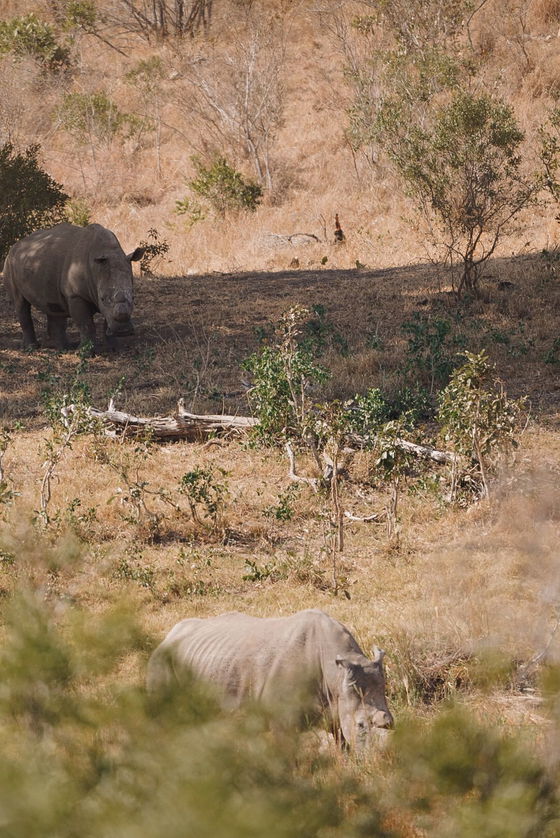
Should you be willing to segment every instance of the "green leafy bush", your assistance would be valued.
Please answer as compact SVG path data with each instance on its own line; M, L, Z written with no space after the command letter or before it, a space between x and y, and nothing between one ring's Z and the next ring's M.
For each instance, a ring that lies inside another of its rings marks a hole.
M193 161L197 176L188 183L190 189L196 194L207 201L214 211L223 216L229 211L237 212L243 210L254 212L261 200L263 192L262 187L256 182L244 177L241 173L230 166L226 158L219 156L206 166L201 160L195 157Z
M130 134L135 132L139 127L141 120L129 114L122 112L103 90L92 93L86 93L72 92L65 95L58 110L58 115L63 128L75 138L78 143L85 144L94 140L98 142L108 144L120 133L124 132Z
M524 135L518 126L512 108L502 101L489 96L460 91L455 94L449 103L439 108L433 115L433 127L411 124L403 116L402 102L387 101L377 116L378 136L395 167L404 180L423 217L438 226L433 236L435 243L441 245L450 264L460 263L461 273L458 289L475 295L479 294L479 281L484 267L514 217L533 200L540 185L538 179L525 179L522 174L520 148Z
M140 242L138 246L144 249L144 253L140 261L140 267L142 274L152 277L154 276L153 269L158 260L169 252L170 246L166 239L160 239L157 229L152 228L148 230L147 239Z
M196 201L186 196L183 200L176 200L175 205L175 213L184 217L187 219L189 227L193 227L196 223L205 219L206 214L202 206Z
M65 0L57 5L60 11L57 17L63 29L69 31L77 29L81 29L86 32L91 33L95 32L98 19L98 12L96 8L94 0Z
M69 197L62 191L62 186L53 179L41 168L38 158L40 147L36 145L29 146L23 153L17 153L11 143L6 143L0 149L0 182L2 186L0 193L0 260L4 259L11 245L21 238L38 229L50 226L65 219L64 206Z
M37 61L45 71L58 72L68 69L70 65L70 53L68 48L57 41L55 33L51 26L32 13L25 16L8 20L0 21L0 55L10 53L20 56L29 56Z
M357 395L347 406L347 415L348 430L359 435L369 444L373 444L382 424L388 417L388 406L379 388L370 388L365 395Z
M228 490L227 483L223 482L228 473L221 468L215 469L211 466L206 467L198 467L184 474L181 478L179 486L179 491L186 496L194 521L201 523L201 517L210 520L213 529L217 528L221 522Z
M85 227L91 223L91 209L85 200L81 199L73 199L68 202L66 206L66 217L69 222L76 225Z
M243 367L253 374L253 384L249 397L252 409L259 419L258 434L268 442L277 442L292 438L301 439L309 428L309 420L313 421L309 414L309 390L311 386L325 381L328 377L328 372L316 362L312 351L301 337L310 315L309 310L295 305L283 317L276 327L273 345L264 347L244 361Z
M486 497L489 493L488 478L496 469L498 463L506 457L517 444L515 437L524 400L509 400L501 382L495 378L494 367L489 363L487 354L483 351L477 354L465 352L466 362L452 374L449 384L440 394L438 417L446 442L451 443L457 453L465 456L476 464L482 486L482 492Z

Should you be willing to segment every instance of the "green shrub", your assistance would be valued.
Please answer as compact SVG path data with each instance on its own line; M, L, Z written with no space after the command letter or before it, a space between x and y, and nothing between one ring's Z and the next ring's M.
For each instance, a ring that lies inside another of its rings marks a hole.
M517 447L516 436L523 399L515 401L507 398L502 382L496 379L493 366L489 363L487 354L483 351L477 354L464 352L465 363L453 372L448 386L440 393L438 417L446 442L451 443L457 453L466 457L475 464L482 487L482 495L489 496L488 477L496 471L498 463L508 457L512 449Z
M140 242L138 246L144 249L144 253L140 261L140 267L142 274L152 277L154 276L153 269L158 260L169 252L170 246L166 239L160 240L157 229L152 228L148 230L147 239Z
M518 126L512 108L504 102L489 96L460 91L450 101L432 114L433 125L410 124L400 101L386 101L377 118L378 137L417 204L418 210L432 229L435 221L434 243L442 247L449 264L461 265L461 276L458 286L458 293L479 294L479 282L485 265L514 218L533 200L540 185L539 179L525 179L522 174L520 148L524 135Z
M91 210L85 200L81 199L71 199L66 206L66 217L69 223L85 227L91 223Z
M4 21L0 21L0 55L10 53L20 56L29 56L37 61L45 71L58 72L68 69L70 65L70 53L67 47L58 43L56 36L51 26L38 18L32 13L25 16Z
M347 422L349 431L357 434L365 440L368 445L373 444L376 436L379 432L381 425L388 419L388 406L379 388L370 388L365 395L356 395L347 407Z
M242 174L229 165L224 157L218 156L209 165L205 165L201 160L195 157L193 161L197 176L188 183L190 189L199 196L207 201L214 211L223 216L229 211L237 212L243 210L254 212L261 200L263 191L261 186L254 181L244 178Z
M325 381L329 376L327 370L317 364L312 351L301 337L310 314L308 310L295 305L283 317L276 327L273 345L264 347L244 361L243 367L253 374L253 384L249 396L252 410L259 419L258 434L267 442L279 442L288 439L302 439L309 429L309 420L313 425L314 419L310 415L309 390L311 386Z
M285 490L280 492L278 496L278 503L264 509L263 514L268 517L274 518L278 521L291 521L295 514L294 503L298 498L300 491L300 486L296 484L290 484Z
M138 128L141 120L129 114L122 112L103 90L92 93L84 93L74 92L66 94L58 110L58 115L63 128L75 138L78 143L83 144L94 141L109 144L120 132L134 133Z
M211 466L206 467L198 467L184 474L181 478L178 491L186 496L194 522L201 523L201 517L210 521L213 528L217 529L221 522L228 492L227 484L224 480L228 473L221 468L215 469Z
M50 226L65 219L64 209L68 196L62 191L62 187L41 168L38 158L40 147L36 145L29 146L23 153L17 153L9 142L0 147L0 182L2 186L0 193L0 260L4 259L10 246L19 239L38 229Z
M75 29L81 29L86 32L91 33L95 32L96 26L98 19L98 14L94 0L65 0L61 3L56 3L61 12L56 16L65 31L71 31Z
M175 205L175 214L183 216L187 219L189 227L193 227L196 223L205 219L206 214L202 206L196 201L186 196L183 200L176 200Z

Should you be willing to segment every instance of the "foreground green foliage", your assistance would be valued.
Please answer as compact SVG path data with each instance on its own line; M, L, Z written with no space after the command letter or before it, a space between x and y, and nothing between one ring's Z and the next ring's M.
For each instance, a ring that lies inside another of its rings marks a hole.
M149 696L142 687L146 656L155 645L122 607L94 617L27 591L2 605L3 639L1 650L0 735L3 756L0 771L0 808L2 812L2 834L15 838L113 836L117 838L182 838L187 834L222 838L324 836L332 838L410 836L409 825L435 836L499 836L526 838L559 834L558 773L517 739L481 724L462 708L444 710L430 722L401 720L388 753L351 757L335 752L320 756L317 739L293 730L280 710L272 727L256 707L236 715L224 715L210 695L195 681L176 692ZM132 678L121 675L131 660L141 661Z
M119 684L118 662L149 645L129 615L119 610L93 621L77 613L67 614L61 626L55 626L50 609L29 593L4 609L7 637L2 651L3 687L0 695L3 759L0 774L0 802L4 833L13 836L139 836L185 836L185 830L196 836L315 836L327 827L338 832L346 818L345 797L358 791L350 776L314 782L313 769L321 766L319 758L298 753L298 737L268 733L259 712L240 719L223 717L212 699L194 683L178 695L149 697L141 686ZM378 814L364 812L363 829L356 831L350 821L344 834L383 835L377 827Z

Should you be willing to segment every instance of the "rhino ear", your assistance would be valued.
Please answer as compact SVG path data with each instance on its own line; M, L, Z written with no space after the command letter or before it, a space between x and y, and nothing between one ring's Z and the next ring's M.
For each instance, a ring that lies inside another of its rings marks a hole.
M126 255L127 261L133 262L141 260L144 255L146 251L146 247L138 247L131 253Z
M381 663L385 655L385 651L376 646L373 646L371 653L372 659L374 663Z

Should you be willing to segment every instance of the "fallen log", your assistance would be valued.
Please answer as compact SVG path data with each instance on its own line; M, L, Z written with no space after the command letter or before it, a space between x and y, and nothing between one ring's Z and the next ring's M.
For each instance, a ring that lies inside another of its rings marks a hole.
M461 460L458 454L439 450L429 446L417 444L403 439L398 438L394 440L395 446L403 450L421 457L434 460L436 462L444 464L450 464L457 463ZM351 443L358 448L364 448L367 442L362 437L353 434L350 438Z
M113 436L118 432L124 436L141 436L146 435L156 440L184 440L191 441L200 440L216 434L242 433L258 425L258 420L252 417L224 415L199 415L185 411L183 399L179 399L175 413L171 416L139 417L116 409L112 401L105 411L92 407L87 408L89 415L104 424L114 426L109 432Z
M255 417L218 414L194 414L184 410L184 399L178 399L176 412L172 416L139 417L116 409L112 400L105 411L92 407L87 409L89 415L105 424L113 425L124 435L138 436L147 434L159 440L174 439L197 440L216 435L245 432L259 425L259 420ZM416 444L404 439L395 439L395 445L413 454L444 464L452 464L459 461L459 455L439 450L429 446ZM348 439L350 446L344 449L343 453L345 457L341 468L346 467L349 456L370 444L362 437L353 433ZM304 482L314 481L316 478L303 478L295 473L295 458L289 442L286 446L291 469L290 478ZM330 476L327 469L332 468L332 461L326 452L322 452L325 463L325 472L322 477L328 482ZM73 406L69 405L63 412L72 412Z

